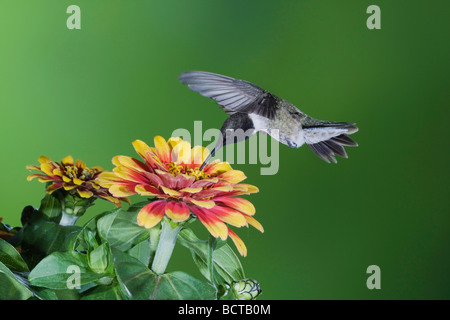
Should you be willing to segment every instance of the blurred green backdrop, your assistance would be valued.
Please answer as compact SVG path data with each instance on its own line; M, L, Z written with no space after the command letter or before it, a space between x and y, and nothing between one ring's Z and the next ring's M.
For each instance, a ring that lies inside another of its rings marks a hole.
M260 187L260 193L249 197L257 209L256 217L265 227L264 235L253 229L237 230L250 251L243 261L247 276L257 279L262 286L264 299L450 299L450 241L448 145L450 47L448 16L450 1L387 1L383 0L309 1L206 1L96 1L78 0L28 1L2 0L0 4L0 60L1 156L0 214L9 225L19 225L21 209L28 204L39 206L44 186L36 181L27 182L25 164L37 164L38 156L45 155L58 161L68 154L84 160L90 166L98 165L112 170L111 157L120 154L136 156L130 142L139 138L151 144L155 135L169 136L177 128L193 129L193 121L202 120L204 129L220 127L226 115L214 102L191 91L177 81L178 73L189 70L203 70L220 73L251 81L294 103L302 110L319 119L356 122L361 129L354 137L361 147L348 149L349 159L341 159L337 165L326 164L305 147L297 150L280 144L280 169L276 176L260 176L260 165L233 165L247 174L246 182ZM188 251L178 245L168 269L196 272ZM366 7L375 3L381 7L381 30L368 30ZM81 30L68 30L66 9L71 3L81 7ZM366 268L374 264L381 267L381 290L368 290ZM100 200L79 222L80 224L113 206Z

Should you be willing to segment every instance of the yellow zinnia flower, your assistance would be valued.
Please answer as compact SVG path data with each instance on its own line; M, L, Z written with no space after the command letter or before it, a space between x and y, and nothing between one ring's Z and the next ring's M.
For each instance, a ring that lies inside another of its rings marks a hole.
M88 168L84 162L80 160L74 161L73 157L69 155L63 159L60 163L54 161L42 155L38 160L40 164L39 166L29 165L26 166L27 169L41 171L41 174L32 174L27 177L28 182L37 177L39 181L45 183L50 183L46 189L46 193L50 194L57 190L63 190L70 193L75 194L82 198L88 198L95 197L104 199L113 203L118 207L121 205L121 200L127 200L126 198L113 196L107 189L100 186L96 180L99 174L103 171L101 167L97 167Z
M252 203L245 199L236 196L258 192L258 187L239 183L247 178L242 171L233 170L228 163L217 160L205 166L203 171L198 170L209 154L209 150L200 146L191 147L190 143L184 141L180 138L170 138L167 142L162 136L155 136L154 141L155 147L150 147L144 142L140 140L133 141L133 146L143 161L126 156L115 156L112 161L115 167L112 172L102 172L97 179L101 187L108 188L110 193L117 197L126 197L137 194L144 196L153 196L158 199L150 203L142 208L137 216L138 224L148 228L155 226L166 216L177 222L186 221L190 216L191 211L215 238L219 237L224 240L229 236L235 244L241 255L246 256L247 250L242 240L230 229L228 225L239 227L251 225L263 232L262 225L254 219L255 209Z

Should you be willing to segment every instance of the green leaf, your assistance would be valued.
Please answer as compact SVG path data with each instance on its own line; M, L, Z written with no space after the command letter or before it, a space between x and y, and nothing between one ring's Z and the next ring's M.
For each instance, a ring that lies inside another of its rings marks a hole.
M113 249L114 258L117 278L120 284L122 292L127 295L129 299L138 300L185 300L216 299L216 292L215 288L206 282L195 278L188 274L178 271L161 275L155 274L145 265L140 261L116 249Z
M100 217L96 223L97 230L99 234L102 238L106 240L107 239L107 235L111 226L115 219L117 215L117 211L118 212L124 209L120 208L119 208L109 213L105 214Z
M80 298L78 291L71 289L59 289L55 290L55 293L57 300L79 300Z
M135 258L137 259L145 265L149 265L150 263L151 258L152 254L152 249L150 245L150 238L147 239L137 244L129 250L127 252L130 256Z
M81 300L123 300L123 298L122 293L120 289L120 285L118 283L107 286L97 286L88 290L82 294Z
M112 257L110 251L110 246L105 238L100 233L100 228L104 227L104 222L110 220L114 219L116 211L110 212L105 212L96 216L90 220L83 226L74 243L73 250L80 252L85 252L90 269L96 273L108 273L113 274L114 269L112 261Z
M114 259L115 272L123 294L127 296L128 299L139 300L148 300L151 295L155 279L154 274L147 266L140 261L117 249L113 248L112 252Z
M91 271L87 265L86 256L78 253L72 254L68 252L63 253L59 252L55 252L43 259L30 273L28 279L31 285L54 289L66 289L70 288L71 279L75 276L74 270L79 271L79 277L77 277L80 285L82 285L99 280L104 277L110 275L103 273L96 273Z
M60 200L53 195L47 194L41 201L41 205L39 209L40 212L50 220L54 221L55 222L59 222L62 212L61 204Z
M116 211L110 212L107 211L102 213L95 216L83 225L79 233L76 238L73 248L75 250L83 251L87 251L90 249L95 249L99 244L103 242L100 234L100 230L98 228L99 223L102 219L110 216L115 217L114 212Z
M136 258L146 265L150 265L155 255L157 247L159 242L159 238L161 230L160 226L152 228L148 230L150 236L143 241L138 243L126 252L131 256Z
M72 250L73 244L81 228L77 226L61 226L58 224L44 219L38 211L34 211L34 217L23 227L22 255L27 263L31 268L38 263L41 259L54 252L63 252L68 250Z
M25 300L31 297L32 293L9 269L6 265L0 262L0 300Z
M38 299L41 300L58 300L58 297L54 290L46 288L30 286L30 290L33 292L33 296Z
M0 260L5 266L14 271L23 272L28 272L29 270L27 265L17 250L10 244L4 240L0 238Z
M123 210L117 211L115 218L108 229L102 227L102 234L105 235L111 247L114 247L122 251L127 251L135 245L145 240L149 237L149 230L137 224L137 214L140 209L135 206L125 211Z
M213 286L206 282L198 279L186 273L179 271L168 273L160 276L156 276L157 280L155 284L154 289L150 298L152 300L164 300L168 299L175 300L211 300L216 299L216 290Z
M218 245L217 249L213 251L214 273L214 278L215 282L222 285L225 284L229 285L233 282L245 278L245 273L238 257L227 243ZM187 228L181 231L178 238L179 243L190 250L194 260L201 273L209 280L210 278L210 273L207 264L208 242L207 240L200 240L191 229Z

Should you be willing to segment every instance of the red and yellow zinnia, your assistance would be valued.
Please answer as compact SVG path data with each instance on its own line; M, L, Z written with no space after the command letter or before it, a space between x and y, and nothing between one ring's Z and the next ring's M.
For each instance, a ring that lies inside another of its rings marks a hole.
M155 136L154 141L155 147L150 147L144 142L140 140L133 141L133 146L143 161L126 156L115 156L112 161L115 167L112 172L102 172L97 179L101 187L108 188L110 193L117 197L126 197L137 194L144 196L152 196L157 198L142 208L137 216L138 224L147 228L157 225L165 215L176 222L186 221L192 212L215 238L219 237L224 240L229 236L235 244L241 255L246 256L247 250L243 242L228 226L240 227L251 225L263 232L262 225L254 219L255 209L251 202L236 196L258 192L258 188L252 185L239 183L246 178L242 171L233 170L227 162L214 161L206 165L202 171L198 169L209 154L209 150L201 146L191 147L190 143L178 138L170 138L167 142L162 136Z
M38 161L40 162L40 166L28 165L25 167L30 170L36 170L41 172L41 174L32 174L27 177L28 182L38 177L39 182L46 183L50 183L46 189L47 194L51 194L57 190L63 190L67 192L76 193L82 198L98 197L114 203L117 207L121 206L121 200L128 201L128 199L121 197L116 197L109 193L108 189L100 186L96 180L99 175L103 171L101 167L94 167L88 168L84 162L80 160L74 161L73 157L69 155L63 159L60 163L53 161L47 157L43 156L39 157Z

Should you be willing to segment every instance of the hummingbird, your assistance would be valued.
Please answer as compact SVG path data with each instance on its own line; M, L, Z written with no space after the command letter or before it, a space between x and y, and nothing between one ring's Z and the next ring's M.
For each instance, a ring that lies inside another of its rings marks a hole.
M214 99L217 103L229 116L224 122L221 128L222 138L217 141L215 146L200 168L201 171L218 149L230 143L236 143L247 139L258 132L265 132L280 142L292 148L299 148L305 144L320 158L328 163L332 162L337 163L335 155L348 158L344 146L358 146L358 144L348 136L358 131L358 127L354 123L327 121L316 119L304 113L291 103L252 83L223 75L202 71L188 71L179 75L178 79L192 90L197 92L206 97ZM230 137L237 129L241 129L244 133Z

